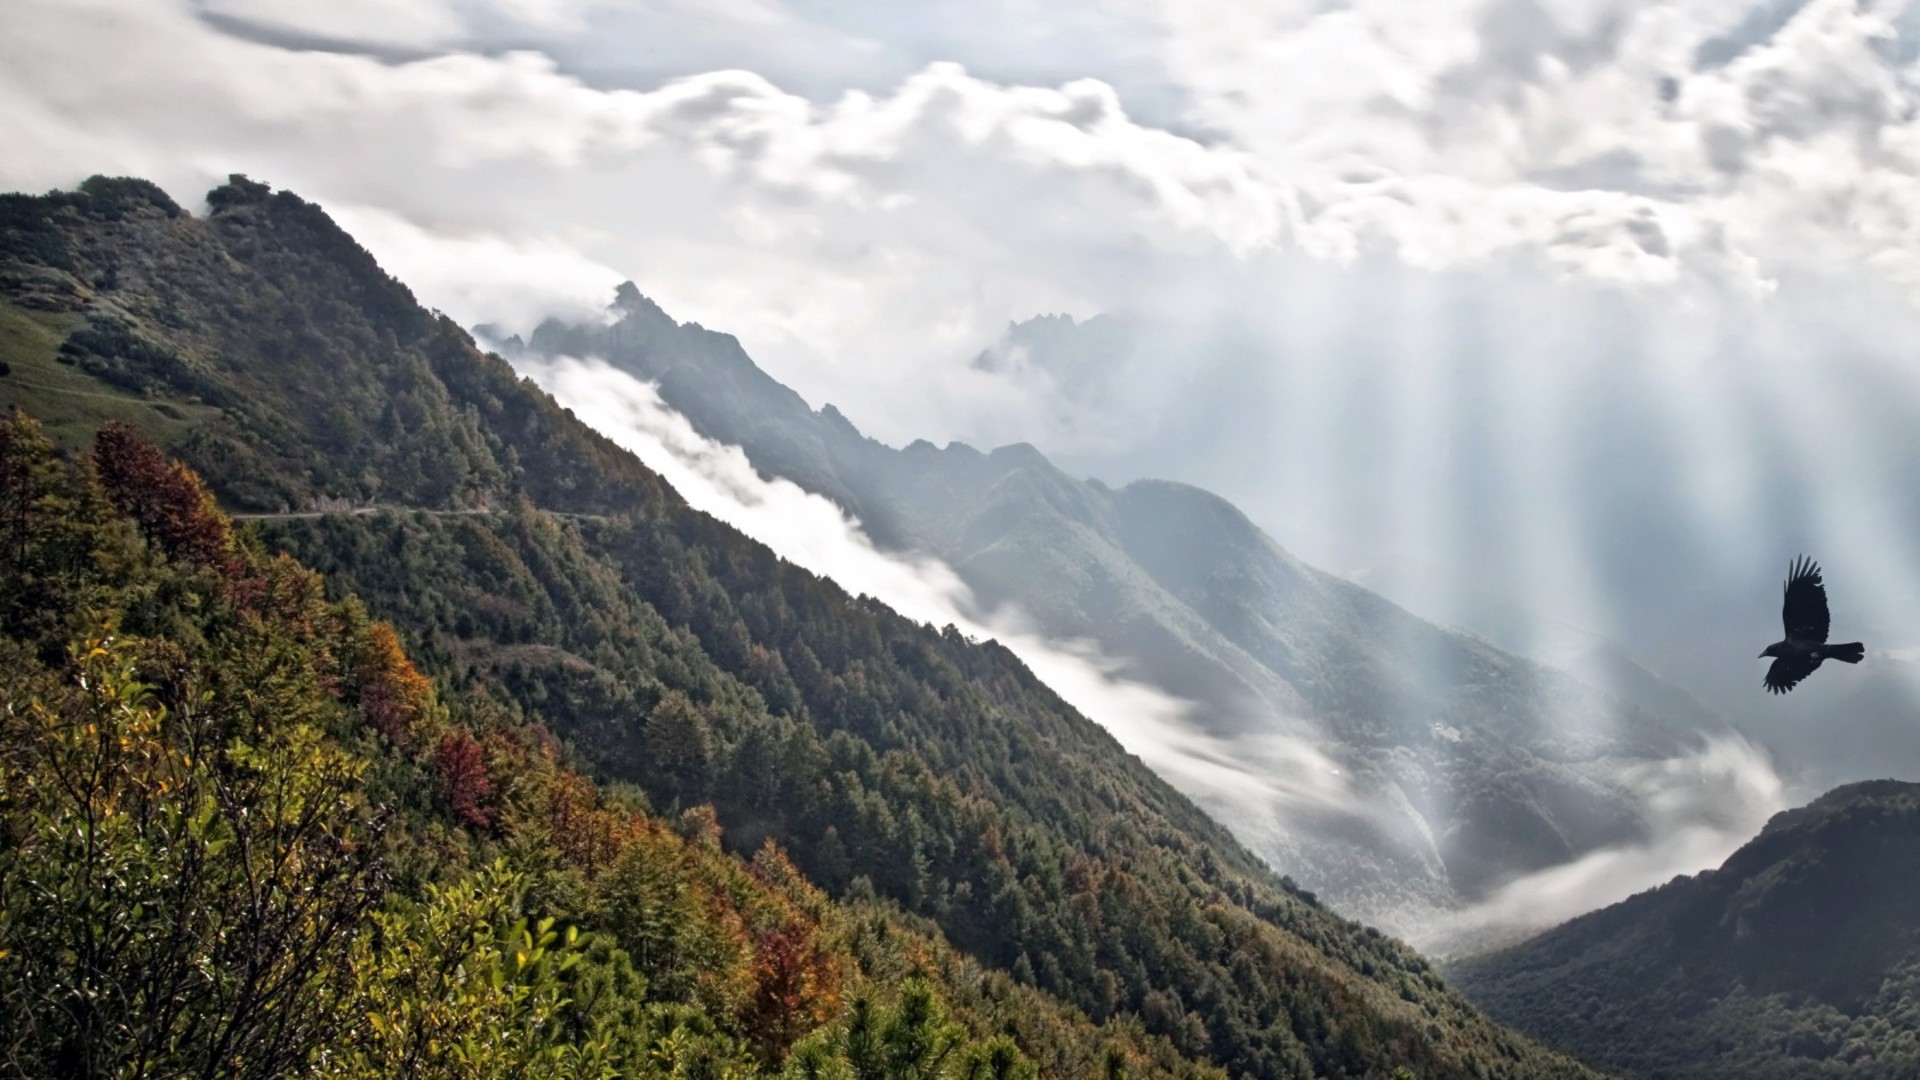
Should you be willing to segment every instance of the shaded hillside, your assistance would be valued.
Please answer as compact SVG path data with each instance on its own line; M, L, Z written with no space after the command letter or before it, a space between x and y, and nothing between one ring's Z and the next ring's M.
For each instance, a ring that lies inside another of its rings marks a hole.
M880 896L932 921L959 950L1102 1021L1138 1024L1187 1053L1251 1075L1361 1077L1405 1068L1433 1077L1579 1075L1583 1070L1487 1022L1404 946L1333 915L1284 887L1254 856L1044 687L1005 649L911 622L779 560L763 547L684 505L642 464L589 431L444 320L425 314L312 204L239 179L209 195L210 216L194 220L138 181L92 181L84 192L0 202L7 318L34 331L9 338L9 395L54 404L69 427L98 411L151 427L231 504L268 510L378 501L383 513L282 518L261 526L267 543L294 551L403 629L423 666L461 693L486 696L513 722L543 722L609 777L638 783L666 814L712 804L729 844L777 840L806 874L842 897Z
M1424 622L1367 590L1315 570L1285 552L1227 501L1186 485L1146 480L1118 489L1069 477L1029 445L980 450L918 442L897 451L864 437L829 405L818 412L755 366L734 338L674 320L628 284L617 294L612 325L543 324L527 342L504 342L508 357L597 356L658 385L662 398L711 438L743 447L757 468L827 496L854 513L882 546L930 552L955 568L987 608L1012 603L1052 636L1095 639L1133 675L1200 705L1200 723L1261 769L1284 778L1292 762L1262 758L1271 736L1307 740L1329 751L1345 777L1343 795L1298 798L1290 807L1206 803L1259 853L1340 905L1371 920L1412 927L1424 912L1454 907L1513 877L1644 836L1650 824L1619 777L1632 763L1682 753L1691 731L1719 725L1696 709L1677 724L1657 709L1613 699L1565 675Z
M1878 780L1839 788L1805 807L1781 813L1719 868L1686 878L1585 916L1512 949L1454 965L1451 976L1494 1015L1607 1066L1647 1077L1831 1078L1920 1076L1920 785Z

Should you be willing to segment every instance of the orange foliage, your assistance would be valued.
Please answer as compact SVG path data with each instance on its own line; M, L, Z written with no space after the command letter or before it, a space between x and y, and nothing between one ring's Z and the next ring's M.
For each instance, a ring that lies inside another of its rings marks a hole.
M753 915L753 996L742 1021L766 1060L780 1060L796 1040L838 1013L843 972L840 958L821 939L821 924L816 913L825 899L793 866L783 851L768 840L751 865L752 875L769 892Z
M568 864L578 868L591 878L611 865L632 836L633 826L630 816L599 805L598 789L589 779L571 771L556 773L547 786L545 825L552 841Z
M417 670L406 656L391 624L377 621L370 626L366 635L357 676L361 711L369 723L402 748L411 746L413 730L424 715L431 696L431 682Z
M304 640L314 635L316 618L326 610L323 580L319 574L306 568L288 555L281 553L259 565L247 567L239 572L231 582L229 595L237 607L257 615L266 621L286 627Z

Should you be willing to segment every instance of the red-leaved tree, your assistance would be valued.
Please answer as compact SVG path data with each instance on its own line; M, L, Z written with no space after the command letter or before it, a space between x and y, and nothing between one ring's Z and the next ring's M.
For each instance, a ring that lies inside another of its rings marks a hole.
M92 456L94 465L112 504L134 519L144 536L170 557L227 570L234 551L230 524L199 477L181 462L168 460L160 449L122 421L108 421L96 435Z
M494 792L481 745L464 729L456 728L443 739L434 755L434 761L448 805L459 818L477 828L487 828L491 823L490 803Z

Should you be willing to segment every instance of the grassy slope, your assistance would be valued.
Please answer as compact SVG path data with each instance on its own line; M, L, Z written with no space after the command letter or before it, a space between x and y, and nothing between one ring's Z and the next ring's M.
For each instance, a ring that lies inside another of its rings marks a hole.
M11 371L0 379L0 410L17 406L37 416L57 444L70 449L84 446L102 423L115 419L139 426L165 445L177 444L193 426L210 422L218 416L219 409L151 397L107 384L72 365L59 363L58 345L85 322L75 314L34 311L9 301L0 301L0 359Z

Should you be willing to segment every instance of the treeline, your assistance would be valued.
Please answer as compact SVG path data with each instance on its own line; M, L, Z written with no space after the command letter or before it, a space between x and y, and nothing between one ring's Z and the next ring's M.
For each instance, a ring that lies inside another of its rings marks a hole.
M836 906L769 841L743 860L725 854L711 807L658 816L636 792L609 793L567 765L552 735L431 682L357 600L328 600L320 576L236 533L195 475L122 426L104 429L84 462L63 462L30 417L0 418L0 1071L15 1076L715 1077L742 1076L1030 1077L1040 1061L1055 1073L1205 1074L1136 1027L1100 1027L966 960L881 905Z

